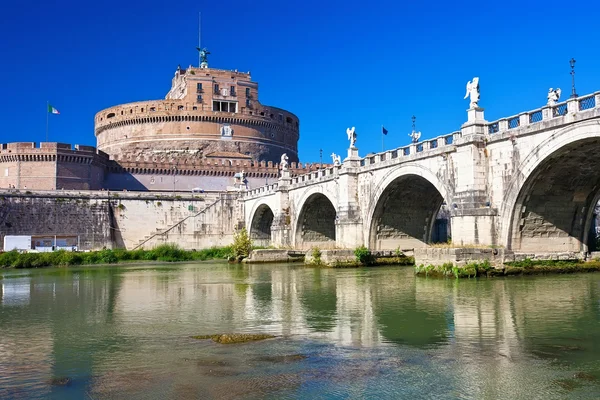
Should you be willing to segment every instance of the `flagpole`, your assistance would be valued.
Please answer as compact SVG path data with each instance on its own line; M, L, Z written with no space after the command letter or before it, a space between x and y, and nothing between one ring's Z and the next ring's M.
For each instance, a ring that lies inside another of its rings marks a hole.
M384 150L384 137L383 130L384 128L382 124L381 134L382 140L382 153Z
M48 142L48 126L49 120L48 116L49 112L49 101L47 101L46 114L46 142Z

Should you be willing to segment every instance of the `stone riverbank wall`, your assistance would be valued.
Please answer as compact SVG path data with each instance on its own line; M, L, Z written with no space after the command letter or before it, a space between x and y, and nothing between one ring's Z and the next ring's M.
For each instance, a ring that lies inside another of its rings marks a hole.
M55 237L68 238L77 242L80 250L89 250L107 248L150 248L163 243L176 243L185 249L199 249L230 244L238 220L239 208L236 193L209 193L205 194L89 191L0 191L0 249L5 235L27 235L50 238Z

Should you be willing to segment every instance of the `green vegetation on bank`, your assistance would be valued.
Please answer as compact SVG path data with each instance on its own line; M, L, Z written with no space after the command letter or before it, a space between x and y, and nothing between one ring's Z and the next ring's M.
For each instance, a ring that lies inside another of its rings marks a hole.
M522 261L505 263L503 266L495 267L491 265L488 261L467 263L469 264L459 266L449 263L437 266L431 265L420 265L415 267L415 274L424 276L464 278L521 275L528 275L552 273L568 273L600 271L600 261L596 260L587 262L577 261L530 260L529 258Z
M217 247L201 250L184 250L173 244L162 244L150 250L141 249L128 251L124 249L106 250L87 252L70 252L62 250L53 252L35 253L21 253L14 251L0 253L0 268L36 268L54 266L69 266L99 264L111 264L138 261L156 261L167 262L190 261L200 261L212 259L226 259L233 254L232 246L222 247Z

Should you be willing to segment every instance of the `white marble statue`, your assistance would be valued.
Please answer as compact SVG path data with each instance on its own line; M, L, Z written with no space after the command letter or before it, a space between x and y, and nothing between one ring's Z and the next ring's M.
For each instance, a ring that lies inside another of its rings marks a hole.
M547 105L552 106L556 104L556 103L559 99L561 95L561 89L559 88L556 89L550 88L548 92L547 98L548 100Z
M419 140L421 136L421 132L420 131L418 132L413 130L409 135L411 137L412 141L412 143L417 143Z
M348 139L350 142L350 148L355 148L355 144L357 136L356 132L355 131L355 127L351 127L353 128L347 128L347 131Z
M339 166L341 163L341 156L334 153L332 153L331 156L333 160L333 162L335 166Z
M281 171L287 171L288 169L288 161L289 159L286 153L285 153L281 155L280 167Z
M468 82L466 86L466 94L464 98L465 99L470 96L470 108L479 108L478 103L480 98L479 85L479 78L474 76L473 80Z

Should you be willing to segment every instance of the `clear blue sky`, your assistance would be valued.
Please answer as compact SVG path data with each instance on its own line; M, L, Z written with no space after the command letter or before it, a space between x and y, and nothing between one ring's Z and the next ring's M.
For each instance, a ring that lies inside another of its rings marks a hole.
M50 115L50 141L95 145L93 118L98 110L121 103L164 98L177 65L197 64L197 11L203 14L203 45L211 50L210 67L251 71L253 79L260 83L260 102L287 109L299 116L301 122L300 159L305 162L318 162L320 147L327 162L331 152L346 155L346 127L356 125L360 155L381 150L381 124L390 131L385 140L386 149L408 144L412 115L417 115L417 127L426 139L457 130L466 119L465 83L474 76L480 76L481 101L487 121L543 106L549 86L563 88L563 100L570 95L569 58L576 57L576 86L580 95L600 90L600 55L597 31L600 2L523 1L353 1L133 1L112 1L2 2L0 9L0 118L0 142L45 140L46 100L60 110L61 116Z

